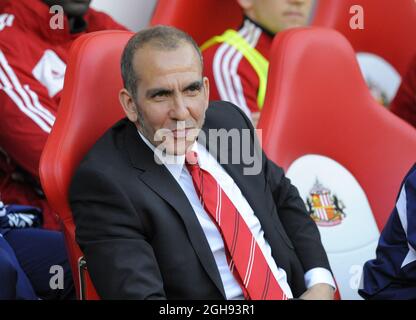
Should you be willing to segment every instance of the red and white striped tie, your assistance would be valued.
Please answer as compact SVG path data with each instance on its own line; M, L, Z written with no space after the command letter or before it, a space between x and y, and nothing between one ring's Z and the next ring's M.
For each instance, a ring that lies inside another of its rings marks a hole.
M263 254L252 233L241 215L231 201L211 174L199 167L197 160L197 154L189 151L186 155L186 165L192 177L196 191L199 196L204 208L209 214L220 232L226 247L227 254L231 257L229 264L230 269L242 287L245 297L254 300L287 300L287 298L273 274Z

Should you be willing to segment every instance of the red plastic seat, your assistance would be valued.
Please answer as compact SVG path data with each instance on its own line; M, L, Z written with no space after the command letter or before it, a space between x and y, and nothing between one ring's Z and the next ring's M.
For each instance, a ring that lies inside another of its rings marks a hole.
M362 0L358 1L350 0L319 0L313 25L333 28L341 32L349 40L356 52L360 66L369 87L375 99L381 104L388 106L394 98L400 85L401 80L409 66L412 56L416 51L416 4L414 0L391 1L387 0ZM354 29L350 27L350 21L354 22L357 15L357 4L361 7L360 14L363 18L364 24L363 29Z
M160 24L173 26L190 34L200 46L201 44L213 36L221 34L228 28L237 28L242 22L243 13L236 0L200 0L196 1L182 0L158 0L153 16L150 22L152 26Z
M414 0L402 0L398 1L384 0L362 0L358 1L352 0L319 0L313 22L313 26L319 26L333 28L339 31L349 40L356 52L369 52L380 56L389 62L403 77L407 69L413 55L416 51L416 4ZM350 13L350 8L354 5L360 5L364 11L364 30L353 30L350 26L350 19L354 15Z
M123 48L133 33L120 31L103 31L84 35L76 40L70 50L70 56L65 77L65 84L58 114L54 125L43 152L40 162L40 176L43 189L52 208L58 213L64 232L78 297L82 299L95 299L99 297L96 293L85 269L85 262L82 258L82 253L75 241L75 228L67 197L69 185L74 171L85 154L105 131L125 115L118 99L118 92L123 87L120 69L120 59Z
M360 265L367 259L377 243L377 235L384 225L394 205L396 195L403 177L416 159L416 130L383 108L378 107L369 92L360 72L353 48L339 32L330 29L313 27L290 30L283 32L277 36L272 45L267 93L258 128L262 130L262 144L267 156L292 173L288 175L298 187L304 201L313 186L304 187L306 181L315 181L322 192L331 183L338 192L332 206L343 209L338 200L345 200L358 193L362 199L346 203L344 220L336 227L334 222L320 228L324 246L332 248L329 253L331 265L336 269L342 260L344 264L353 263L349 267L350 275L344 273L337 279L337 269L334 274L341 290L341 298L350 297L354 294L349 281L359 272L354 268L355 264ZM368 243L361 241L359 246L348 245L371 231L372 235ZM318 158L316 170L305 166L305 159ZM342 191L346 183L345 174L358 187ZM337 232L349 227L346 235ZM364 217L366 211L374 217ZM320 162L323 158L330 166ZM334 169L335 164L343 169ZM317 175L318 170L325 178ZM358 256L359 263L353 260ZM298 173L294 175L295 167ZM333 243L328 243L329 237Z

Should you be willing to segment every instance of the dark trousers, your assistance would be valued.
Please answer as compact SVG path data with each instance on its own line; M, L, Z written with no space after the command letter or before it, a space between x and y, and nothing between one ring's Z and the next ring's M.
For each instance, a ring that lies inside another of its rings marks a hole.
M64 236L59 232L40 229L28 228L26 229L13 229L5 233L3 237L0 236L0 299L75 299L75 292L70 268L64 243ZM57 288L54 276L58 274L57 269L63 270L63 288Z

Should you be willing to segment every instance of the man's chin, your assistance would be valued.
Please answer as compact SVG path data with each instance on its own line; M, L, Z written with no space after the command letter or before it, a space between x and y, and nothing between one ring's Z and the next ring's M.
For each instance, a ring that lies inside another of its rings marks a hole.
M185 155L191 148L194 143L194 141L192 142L185 142L184 140L180 139L175 139L175 143L172 143L165 147L167 148L165 149L167 154L177 156Z

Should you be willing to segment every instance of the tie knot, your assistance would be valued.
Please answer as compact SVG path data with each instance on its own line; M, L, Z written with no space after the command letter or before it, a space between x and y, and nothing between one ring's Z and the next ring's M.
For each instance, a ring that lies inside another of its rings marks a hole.
M185 161L187 165L193 166L198 164L198 160L197 153L193 151L190 151L186 153L185 157Z

